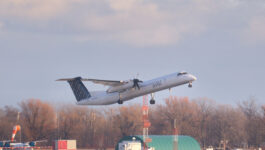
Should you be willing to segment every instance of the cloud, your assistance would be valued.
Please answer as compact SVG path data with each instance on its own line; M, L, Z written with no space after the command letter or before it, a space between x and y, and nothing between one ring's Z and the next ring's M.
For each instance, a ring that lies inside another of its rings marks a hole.
M124 43L136 46L145 46L168 45L176 44L188 36L196 36L206 31L213 20L219 20L220 13L225 12L229 12L229 10L236 10L248 2L244 0L226 0L222 1L216 0L179 0L175 1L167 0L163 1L129 0L88 0L42 0L38 1L34 0L0 0L0 19L7 21L9 30L16 30L19 28L25 32L35 32L59 34L68 34L76 40L83 42L96 40L109 41L119 43Z
M0 35L2 35L4 27L4 23L0 21Z
M201 4L196 2L188 3L184 1L182 6L178 6L173 10L167 10L160 7L158 3L151 2L149 1L147 2L143 0L130 0L126 3L122 0L110 0L105 2L109 7L110 10L108 14L98 14L94 13L87 16L84 21L84 28L91 31L97 32L103 35L102 39L103 38L110 40L119 41L138 46L165 45L172 44L176 43L186 35L191 34L197 34L205 30L205 23L204 21L209 10L209 9L200 8L205 5L202 2Z
M128 3L124 3L124 1L120 0L111 0L107 3L111 11L109 14L100 15L98 14L93 14L87 17L84 25L87 30L96 31L99 33L105 33L103 38L105 37L111 40L117 40L136 45L163 44L172 43L172 38L176 38L179 35L174 35L172 30L172 26L166 24L168 19L169 19L170 15L163 11L159 10L157 5L153 3L144 3L140 0L129 0Z
M69 7L72 2L72 0L1 0L0 3L0 16L3 17L13 17L19 19L35 20L39 21L42 20L46 20L57 16L65 12Z
M4 25L1 21L0 24L0 29L4 27Z
M265 15L263 16L256 16L251 19L246 29L245 30L244 35L245 33L245 37L249 42L254 43L265 42Z
M96 38L99 39L125 43L138 46L163 45L173 44L176 43L186 35L189 34L197 34L204 30L204 23L202 17L209 10L199 8L204 5L194 1L188 3L182 0L183 4L182 6L178 6L173 10L169 10L160 7L160 4L151 1L137 0L104 0L100 1L94 0L89 1L83 0L47 0L43 1L29 0L2 0L0 3L0 19L3 18L13 25L9 25L9 27L14 29L23 28L20 30L50 32L73 33L76 38L77 34L81 33L79 39L90 39Z
M129 11L133 9L135 9L135 7L142 3L141 1L137 0L125 0L127 1L121 0L109 0L109 4L112 9L116 11Z
M108 40L119 41L137 46L145 46L168 45L176 44L188 36L196 36L208 30L210 24L209 22L219 21L220 16L225 21L230 21L225 18L232 14L224 14L227 12L237 11L245 7L246 1L242 0L226 0L222 1L212 0L192 0L188 1L184 0L180 0L172 2L171 0L163 2L159 1L129 0L125 2L122 0L110 0L105 2L109 9L107 14L92 13L84 19L84 28L90 31L93 31L103 36L101 38Z

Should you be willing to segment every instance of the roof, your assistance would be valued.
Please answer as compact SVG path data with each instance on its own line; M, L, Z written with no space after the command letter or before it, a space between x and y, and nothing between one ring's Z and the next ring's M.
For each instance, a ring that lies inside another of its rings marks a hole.
M147 145L150 147L154 147L155 149L156 150L173 150L174 144L174 135L149 135L149 138L153 139L152 140L152 142ZM199 143L193 138L189 136L187 136L179 135L177 139L178 139L178 150L201 150ZM123 138L118 142L126 141L131 140L132 140L132 137L134 137L142 143L142 136L128 136ZM116 150L118 150L117 147L116 145Z

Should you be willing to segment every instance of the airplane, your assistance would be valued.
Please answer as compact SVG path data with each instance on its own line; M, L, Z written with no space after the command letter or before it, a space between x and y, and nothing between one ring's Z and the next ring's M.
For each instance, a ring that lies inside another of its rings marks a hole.
M147 94L151 94L150 104L155 104L154 95L155 92L167 89L170 89L179 85L188 84L188 87L192 88L192 82L198 79L194 76L184 71L179 72L160 77L147 81L142 81L136 78L129 80L125 81L107 80L92 79L77 77L73 78L69 78L59 79L55 81L67 81L69 84L74 94L77 101L76 104L79 105L108 105L117 103L122 105L124 101L130 100L136 97L142 96ZM101 84L105 86L110 86L106 91L90 92L87 89L84 85L82 81L89 81L95 84Z

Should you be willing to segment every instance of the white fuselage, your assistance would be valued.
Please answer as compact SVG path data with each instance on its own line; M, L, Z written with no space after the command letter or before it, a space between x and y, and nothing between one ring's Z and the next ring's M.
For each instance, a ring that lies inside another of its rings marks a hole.
M140 83L139 82L140 89L136 88L130 88L127 90L120 92L115 92L109 93L105 91L95 94L91 91L91 97L87 99L82 100L76 103L79 105L104 105L118 103L116 102L120 99L122 101L127 101L137 97L152 93L166 89L193 82L196 78L196 77L190 74L178 75L178 73L174 73L169 75L168 75L151 80Z

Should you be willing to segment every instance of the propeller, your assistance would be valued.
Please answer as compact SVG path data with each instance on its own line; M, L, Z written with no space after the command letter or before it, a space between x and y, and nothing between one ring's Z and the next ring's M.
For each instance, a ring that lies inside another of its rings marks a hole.
M136 78L134 78L133 81L133 88L137 89L135 88L137 87L139 91L140 88L139 83L140 83L144 82Z

